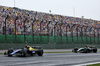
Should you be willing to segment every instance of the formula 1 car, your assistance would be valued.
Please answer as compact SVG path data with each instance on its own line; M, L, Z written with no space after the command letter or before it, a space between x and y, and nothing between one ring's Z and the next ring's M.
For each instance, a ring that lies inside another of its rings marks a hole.
M96 53L97 53L97 48L93 46L86 46L83 48L74 48L72 51L72 52L77 53L93 53L91 52Z
M14 51L12 48L8 49L8 51L6 51L5 50L4 55L12 56L16 55L17 56L23 56L23 57L36 55L41 56L43 56L43 49L41 47L37 46L32 46L34 47L28 46L26 46L22 48Z

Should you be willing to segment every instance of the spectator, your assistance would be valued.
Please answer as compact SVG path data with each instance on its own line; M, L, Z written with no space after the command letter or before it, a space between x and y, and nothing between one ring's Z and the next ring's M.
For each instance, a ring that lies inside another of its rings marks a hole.
M47 35L48 32L47 32L49 28L49 35L54 35L59 36L61 35L64 36L66 35L66 30L67 30L68 34L68 36L71 36L71 32L73 31L73 36L77 36L77 26L78 28L78 34L82 35L82 34L79 33L83 33L83 37L84 36L88 36L86 35L91 36L89 35L93 36L94 32L97 32L97 31L100 27L100 21L93 20L89 19L85 19L74 17L64 16L55 14L51 14L39 12L33 11L23 10L25 9L14 8L2 6L0 6L0 34L5 34L5 18L6 20L6 29L7 35L15 34L15 31L15 29L17 33L16 34L20 35L23 35L24 33L24 28L27 35L32 35L32 29L33 27L34 33L35 35L39 35L40 33L44 35ZM16 21L16 30L15 28L15 20L17 16L19 18ZM50 25L49 23L48 28L47 30L47 25L50 20ZM67 29L66 28L66 24L69 24L69 26L67 26ZM9 15L8 19L7 17L6 19L7 15ZM86 26L90 26L87 28L86 30ZM89 29L89 27L92 27L92 29ZM35 19L34 24L33 21L35 18L36 20ZM32 22L33 24L34 26L32 27ZM81 29L82 25L83 27L81 31ZM61 30L63 31L62 32L60 35ZM25 29L24 26L24 22L25 24ZM100 30L98 31L100 34ZM97 37L97 33L95 34ZM27 19L25 22L26 17ZM40 29L41 26L41 30ZM60 31L60 27L61 29ZM55 35L54 33L55 31ZM40 24L41 22L41 25Z

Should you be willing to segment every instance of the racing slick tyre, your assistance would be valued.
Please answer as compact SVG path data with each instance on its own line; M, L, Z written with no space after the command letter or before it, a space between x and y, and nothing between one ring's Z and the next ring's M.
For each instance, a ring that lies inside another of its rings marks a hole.
M77 53L78 48L74 48L73 51L75 53Z
M37 51L38 56L43 56L43 50L41 49Z
M97 53L97 48L93 49L93 52L96 53Z
M11 57L12 55L11 54L13 51L13 49L9 49L7 53L9 54L7 55Z

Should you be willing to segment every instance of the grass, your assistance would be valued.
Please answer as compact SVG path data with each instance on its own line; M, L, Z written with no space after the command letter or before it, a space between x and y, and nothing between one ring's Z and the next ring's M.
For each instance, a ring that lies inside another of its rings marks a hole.
M0 55L4 55L4 53L0 53Z
M88 65L86 66L100 66L100 63L96 64Z

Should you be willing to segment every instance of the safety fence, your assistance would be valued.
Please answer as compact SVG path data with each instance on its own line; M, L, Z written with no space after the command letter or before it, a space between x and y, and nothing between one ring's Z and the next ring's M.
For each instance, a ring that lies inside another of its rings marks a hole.
M86 45L93 46L97 46L95 47L100 48L100 45L98 44L27 44L30 46L40 46L44 49L72 49L76 47L80 47L78 48L82 47L85 47ZM0 50L6 49L6 50L10 48L17 49L24 47L26 44L13 44L9 43L5 44L6 43L0 43Z
M7 43L14 43L18 44L16 43L23 44L99 44L100 43L100 39L97 37L73 37L59 36L34 36L34 40L33 41L33 36L29 35L23 36L25 35L16 35L16 37L15 39L15 35L6 35L7 41ZM5 35L0 35L0 43L5 43L5 39L6 41L5 36Z

